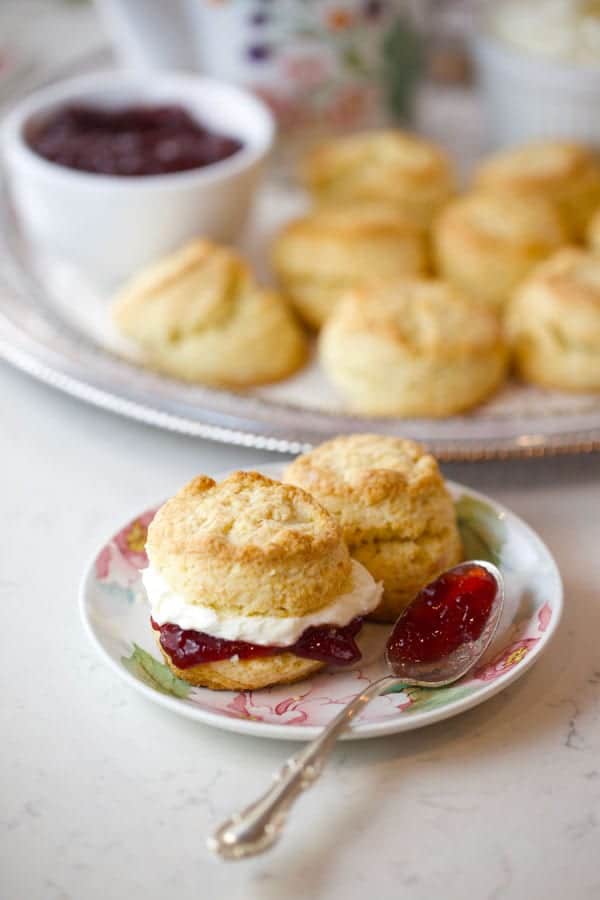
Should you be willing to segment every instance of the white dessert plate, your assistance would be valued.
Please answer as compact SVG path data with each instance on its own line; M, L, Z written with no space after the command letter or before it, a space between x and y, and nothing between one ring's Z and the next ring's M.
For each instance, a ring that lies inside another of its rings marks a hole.
M359 639L364 658L352 669L327 670L297 684L247 692L223 692L193 687L172 675L159 656L149 622L149 611L138 571L147 564L144 548L146 532L155 510L145 511L126 524L99 549L84 576L80 594L80 607L85 630L104 661L127 683L153 701L184 716L226 730L268 738L311 740L365 684L385 674L383 651L390 626L366 624ZM350 739L368 738L410 730L454 716L490 698L524 674L544 650L558 626L562 610L562 584L554 558L539 536L515 515L487 497L455 483L450 483L468 558L488 558L499 566L506 581L506 605L496 638L478 667L455 685L437 690L409 689L373 700L345 738ZM260 470L273 477L279 477L283 466L269 463Z

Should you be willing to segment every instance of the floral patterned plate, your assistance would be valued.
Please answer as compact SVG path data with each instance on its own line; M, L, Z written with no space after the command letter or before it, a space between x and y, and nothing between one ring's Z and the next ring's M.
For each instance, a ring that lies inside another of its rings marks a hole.
M310 740L360 688L385 673L382 651L390 628L379 625L365 625L360 640L363 657L360 664L350 670L328 670L298 684L242 693L213 691L193 687L173 676L160 659L149 623L149 613L138 571L147 563L144 548L146 531L155 511L150 509L127 524L99 550L84 578L79 601L85 630L105 661L130 685L155 702L188 717L227 730L270 738ZM350 739L368 738L417 728L453 716L482 702L514 682L535 662L557 628L562 610L562 588L560 576L550 552L538 536L514 514L484 496L450 482L467 557L488 559L500 566L506 581L506 605L496 638L480 665L457 684L437 690L409 689L380 697L371 703L346 737ZM277 477L282 467L274 463L261 468L265 473Z

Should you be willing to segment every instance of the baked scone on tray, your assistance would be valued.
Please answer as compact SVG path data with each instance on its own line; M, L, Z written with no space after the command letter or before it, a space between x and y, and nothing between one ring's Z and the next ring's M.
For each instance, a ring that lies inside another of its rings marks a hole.
M233 250L206 240L195 240L144 270L123 287L113 303L113 318L119 330L140 347L149 367L184 381L235 388L242 388L280 380L294 373L306 360L307 348L305 336L284 299L276 292L257 285L248 267Z
M368 569L375 580L384 582L382 600L369 618L392 623L422 587L462 559L462 548L456 522L454 504L434 457L413 441L371 434L355 434L333 438L293 461L284 472L284 481L305 489L329 511L339 523L351 555Z
M343 293L374 273L380 278L394 279L403 275L418 274L426 271L427 253L423 235L410 219L388 207L374 204L321 209L287 224L276 237L271 252L274 267L282 291L292 303L303 320L313 328L320 328L332 312Z
M396 128L361 132L328 140L318 145L307 155L302 174L304 183L318 204L336 207L346 204L383 203L402 213L423 231L428 230L436 214L455 192L455 177L449 157L439 146L417 135Z
M535 266L567 242L567 234L555 205L543 197L523 197L485 191L473 191L449 203L440 214L434 225L433 234L434 254L440 274L474 299L501 311L515 288Z
M204 475L194 479L160 509L149 527L146 548L149 564L142 574L151 609L151 621L163 658L174 674L192 684L216 689L249 690L302 680L326 665L348 665L361 659L355 640L364 619L379 603L382 589L363 566L351 558L337 521L311 496L300 488L279 482L255 472L237 472L219 483Z
M573 391L600 391L600 255L575 247L562 249L534 270L516 292L507 312L506 326L517 370L522 378L545 387Z
M508 196L522 198L541 197L553 203L558 211L570 239L578 241L584 238L589 221L600 204L600 164L596 155L590 147L571 141L542 140L501 151L484 160L474 173L474 183L476 187L503 193Z
M326 373L345 399L348 408L354 412L367 415L409 417L445 417L470 409L487 398L505 378L507 357L501 325L495 312L443 281L405 278L396 282L374 283L352 291L343 298L321 332L319 344L320 358Z

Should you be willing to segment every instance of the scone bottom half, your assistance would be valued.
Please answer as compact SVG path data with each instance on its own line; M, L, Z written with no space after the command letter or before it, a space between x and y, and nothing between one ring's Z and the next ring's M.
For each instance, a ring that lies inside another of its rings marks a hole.
M362 656L355 640L366 616L380 601L381 589L363 566L351 559L336 520L311 496L300 488L275 481L255 472L236 472L220 483L203 475L193 480L159 510L149 528L146 548L150 565L142 574L151 608L151 624L163 657L173 673L190 684L225 690L250 690L302 680L327 665L346 666L357 663Z

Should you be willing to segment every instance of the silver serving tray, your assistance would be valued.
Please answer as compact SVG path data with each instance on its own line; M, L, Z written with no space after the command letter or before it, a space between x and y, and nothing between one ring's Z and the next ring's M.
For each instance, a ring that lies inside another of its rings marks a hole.
M563 452L588 452L600 448L600 395L567 395L511 384L489 403L469 415L440 420L406 420L359 417L343 413L342 406L315 362L298 376L279 385L242 393L186 385L143 369L110 332L107 297L86 282L83 274L40 257L20 234L5 185L0 186L0 357L36 378L86 402L157 427L217 441L287 453L299 453L335 434L366 431L411 437L424 443L443 460L472 460L505 457L538 456ZM260 250L277 224L301 207L302 199L280 184L263 192L247 251L266 275ZM446 126L429 111L430 133L444 131ZM445 121L449 123L447 106L443 106ZM464 135L467 129L457 128L454 133Z

